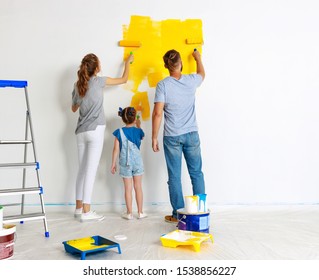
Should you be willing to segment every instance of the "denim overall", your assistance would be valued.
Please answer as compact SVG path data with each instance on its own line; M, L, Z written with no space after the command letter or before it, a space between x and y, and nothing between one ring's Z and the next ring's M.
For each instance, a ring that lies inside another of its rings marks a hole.
M141 155L140 151L136 145L136 144L128 140L124 133L122 129L120 129L120 133L122 142L122 146L119 157L120 172L120 176L129 178L133 176L138 176L143 174L144 172L143 164Z

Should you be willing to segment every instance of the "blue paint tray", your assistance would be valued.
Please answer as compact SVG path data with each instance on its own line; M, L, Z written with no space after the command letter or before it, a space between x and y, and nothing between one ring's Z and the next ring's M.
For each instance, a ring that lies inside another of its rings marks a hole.
M100 236L90 236L92 237L88 237L72 240L62 242L66 251L67 252L71 254L80 254L81 256L81 260L85 260L86 258L86 254L90 253L94 253L111 249L112 248L116 248L118 249L118 253L121 254L121 252L120 245L117 243L107 239Z

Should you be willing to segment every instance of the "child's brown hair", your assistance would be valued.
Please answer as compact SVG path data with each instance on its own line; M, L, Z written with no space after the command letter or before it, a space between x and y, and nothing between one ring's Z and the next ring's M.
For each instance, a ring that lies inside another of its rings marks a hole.
M136 117L136 111L134 107L127 107L123 109L121 108L119 108L118 114L122 119L125 124L131 124L135 121Z

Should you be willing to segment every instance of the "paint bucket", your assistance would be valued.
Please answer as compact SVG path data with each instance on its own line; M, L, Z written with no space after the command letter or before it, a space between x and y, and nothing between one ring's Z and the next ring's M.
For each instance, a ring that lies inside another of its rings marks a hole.
M188 213L184 208L182 209L177 210L178 228L179 230L183 230L199 232L209 233L210 218L209 216L210 212L208 211L204 213L196 213L192 214Z
M3 208L0 204L0 232L3 228Z
M198 197L199 201L198 206L199 204L198 211L201 212L207 212L207 207L206 200L207 194L196 194Z
M197 213L198 211L198 196L196 195L192 195L194 196L185 196L185 211L188 213Z
M3 229L1 230L0 231L0 260L5 259L7 259L13 256L14 249L14 245L16 226L14 225L3 225Z

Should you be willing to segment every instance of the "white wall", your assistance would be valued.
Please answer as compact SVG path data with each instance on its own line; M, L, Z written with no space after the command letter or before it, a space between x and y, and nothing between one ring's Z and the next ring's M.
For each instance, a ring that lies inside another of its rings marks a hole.
M319 32L319 3L314 0L293 1L285 0L238 1L234 0L197 1L183 0L142 1L70 0L66 1L18 0L2 0L0 12L0 79L27 80L29 84L29 91L42 183L45 189L45 203L50 204L74 203L74 187L77 165L76 145L74 132L77 116L70 111L72 85L76 79L76 72L83 56L90 52L97 53L102 63L102 75L120 76L123 50L116 45L122 37L122 24L129 24L131 14L150 16L155 20L197 18L202 19L204 36L203 59L207 74L207 78L198 91L197 108L207 192L209 202L222 204L261 203L317 203L319 198L319 134L318 130L319 114L318 106L319 100ZM111 175L110 168L114 129L121 125L121 120L116 116L117 108L131 100L132 93L119 86L105 90L105 107L107 118L104 149L96 180L93 198L94 203L111 205L124 203L121 177ZM151 149L151 120L142 124L147 136L141 147L145 164L144 188L145 204L149 206L154 203L168 203L166 168L163 152L155 155ZM20 95L12 92L12 97L0 93L0 139L23 138L23 125L18 124L24 112L19 106ZM190 182L185 168L183 180L186 195L190 194ZM16 150L8 152L1 147L1 158L13 155ZM154 89L148 89L151 105L154 97ZM7 179L7 175L0 171L1 180Z

